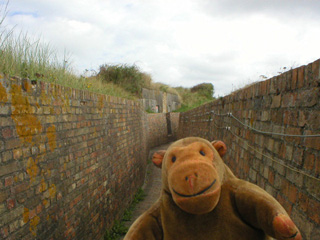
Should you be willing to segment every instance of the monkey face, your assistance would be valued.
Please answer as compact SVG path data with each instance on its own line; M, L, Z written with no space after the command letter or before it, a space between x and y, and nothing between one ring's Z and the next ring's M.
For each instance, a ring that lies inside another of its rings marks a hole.
M221 187L221 181L223 174L221 169L222 159L218 153L226 150L225 144L221 141L210 143L204 140L200 141L190 142L192 143L185 142L182 144L175 144L165 153L162 166L165 173L163 177L167 178L165 182L165 186L172 196L174 202L183 210L192 214L204 214L213 210L219 202ZM160 159L158 154L158 159L153 159L154 163ZM218 152L214 147L219 147Z

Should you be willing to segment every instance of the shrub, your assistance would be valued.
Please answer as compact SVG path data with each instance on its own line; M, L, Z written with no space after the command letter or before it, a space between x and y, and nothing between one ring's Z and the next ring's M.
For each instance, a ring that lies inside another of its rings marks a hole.
M135 65L129 66L125 64L115 65L109 65L105 64L100 66L100 71L98 75L101 80L107 82L111 82L123 88L127 91L132 93L138 96L141 96L141 91L142 87L146 87L151 85L151 78L148 74L141 72L139 68Z

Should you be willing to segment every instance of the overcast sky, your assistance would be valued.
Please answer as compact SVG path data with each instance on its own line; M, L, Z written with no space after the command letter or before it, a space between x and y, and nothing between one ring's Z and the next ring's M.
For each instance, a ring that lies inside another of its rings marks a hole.
M48 0L10 0L5 26L10 27L15 26L16 31L22 30L32 36L39 37L62 54L65 50L71 56L72 66L80 75L86 69L98 69L101 64L136 64L141 70L151 74L154 81L176 86L190 87L203 82L213 83L215 90L215 96L223 96L235 89L251 82L261 80L260 75L272 77L284 67L290 68L306 64L320 58L320 0L211 0ZM2 6L7 0L0 0Z

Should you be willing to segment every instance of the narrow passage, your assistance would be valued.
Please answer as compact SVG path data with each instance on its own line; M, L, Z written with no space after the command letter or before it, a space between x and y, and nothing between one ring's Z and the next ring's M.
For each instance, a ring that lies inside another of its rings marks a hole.
M146 194L146 196L144 200L137 204L136 208L133 212L133 216L131 220L125 223L126 227L130 227L135 220L144 212L148 209L156 202L160 195L162 182L161 181L161 169L160 169L153 165L153 163L149 163L147 167L147 172L145 182L142 188ZM165 150L169 147L171 143L170 143L157 147L150 150L148 159L152 158L153 153L159 150Z

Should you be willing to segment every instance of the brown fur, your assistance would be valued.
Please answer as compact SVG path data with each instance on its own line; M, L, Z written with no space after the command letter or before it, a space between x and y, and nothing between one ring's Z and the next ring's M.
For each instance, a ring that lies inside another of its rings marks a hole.
M162 168L162 194L156 203L133 223L124 239L129 240L178 240L206 240L210 239L215 240L254 240L275 238L281 240L301 240L301 234L281 205L269 194L254 184L236 178L231 171L224 163L221 157L226 153L226 145L220 141L209 142L200 138L186 138L173 143L167 151L160 151L154 154L153 161L155 165Z

